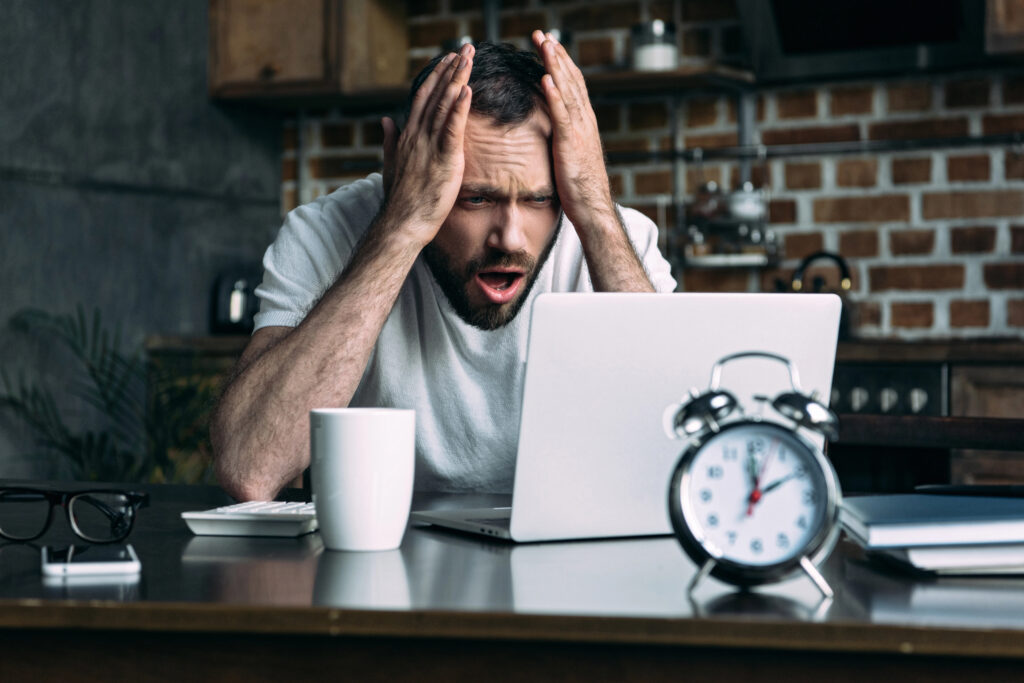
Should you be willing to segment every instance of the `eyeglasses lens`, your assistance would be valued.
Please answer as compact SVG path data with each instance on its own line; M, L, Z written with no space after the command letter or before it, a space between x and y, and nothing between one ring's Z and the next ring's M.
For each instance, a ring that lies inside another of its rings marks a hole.
M128 497L118 493L86 493L72 497L69 503L69 513L76 532L85 539L95 542L108 542L118 540L126 536L132 527L135 510Z
M16 491L0 491L0 531L5 537L16 540L28 540L36 537L45 529L50 511L50 503L46 496L38 492Z

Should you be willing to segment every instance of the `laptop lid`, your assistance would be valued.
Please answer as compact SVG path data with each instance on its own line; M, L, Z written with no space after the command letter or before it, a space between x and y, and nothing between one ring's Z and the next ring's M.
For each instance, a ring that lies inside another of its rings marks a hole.
M712 365L726 355L744 351L767 351L787 357L797 368L804 393L816 390L826 403L830 394L841 303L833 294L708 294L550 293L537 296L532 313L509 535L517 542L662 534L672 533L666 505L669 479L684 442L667 438L661 422L666 407L682 400L691 388L701 392L708 387ZM722 387L734 393L749 414L757 409L754 394L774 396L790 387L785 366L760 359L742 359L723 368ZM771 407L765 407L765 417L772 417Z

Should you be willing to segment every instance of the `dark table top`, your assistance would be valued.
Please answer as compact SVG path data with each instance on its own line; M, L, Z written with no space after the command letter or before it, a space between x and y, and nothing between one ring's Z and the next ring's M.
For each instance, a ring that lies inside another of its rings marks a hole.
M822 569L837 595L825 601L812 583L802 576L748 594L707 578L691 596L685 588L697 570L671 537L528 544L516 544L424 527L410 527L399 550L374 553L325 552L317 533L294 539L193 536L180 518L181 511L207 509L230 501L216 487L141 486L151 494L151 507L142 510L131 538L144 567L137 583L51 585L41 579L38 545L8 543L0 547L0 628L89 628L251 632L423 635L653 643L1024 657L1024 578L927 579L892 572L865 559L854 545L844 540ZM468 507L509 502L506 496L417 496L414 508ZM58 544L72 540L61 517L39 543Z

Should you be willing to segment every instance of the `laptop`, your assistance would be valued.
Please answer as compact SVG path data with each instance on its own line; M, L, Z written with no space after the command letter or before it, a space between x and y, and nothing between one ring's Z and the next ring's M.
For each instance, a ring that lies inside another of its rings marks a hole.
M760 350L785 356L797 367L802 391L829 399L836 348L841 302L835 294L633 293L544 293L534 301L528 342L522 411L511 508L414 511L412 521L521 542L671 534L667 500L669 479L685 442L669 438L662 424L666 408L683 400L691 388L700 393L708 388L713 364L728 354ZM754 395L773 396L790 389L789 373L783 364L757 358L738 360L724 365L720 387L733 393L750 414L757 409Z

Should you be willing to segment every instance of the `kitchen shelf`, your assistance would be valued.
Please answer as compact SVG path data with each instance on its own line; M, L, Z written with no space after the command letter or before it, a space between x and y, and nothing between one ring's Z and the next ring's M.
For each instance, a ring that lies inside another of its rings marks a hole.
M752 72L722 65L680 67L674 70L660 71L609 70L584 74L591 97L655 96L671 94L676 91L713 90L738 90L751 87L755 84ZM217 99L232 102L242 101L275 110L287 111L340 109L346 113L361 113L388 112L404 107L409 91L409 85L363 90L347 94L339 94L320 84L299 82L292 84L276 84L277 89L272 95L255 92L251 88L226 86L217 92Z
M764 254L710 254L705 256L693 257L685 257L684 266L699 268L757 268L770 266L771 262L768 256Z
M955 363L1024 364L1024 339L972 339L937 341L925 340L913 342L881 339L856 339L839 342L836 361L851 363Z
M889 416L879 415L839 414L839 438L836 443L843 446L879 446L901 448L955 449L960 448L1011 451L1024 451L1024 419L964 417Z
M719 64L697 66L685 66L673 70L657 71L611 70L586 74L588 90L592 96L623 96L666 95L678 90L712 89L717 90L744 90L754 86L755 80L752 72Z

